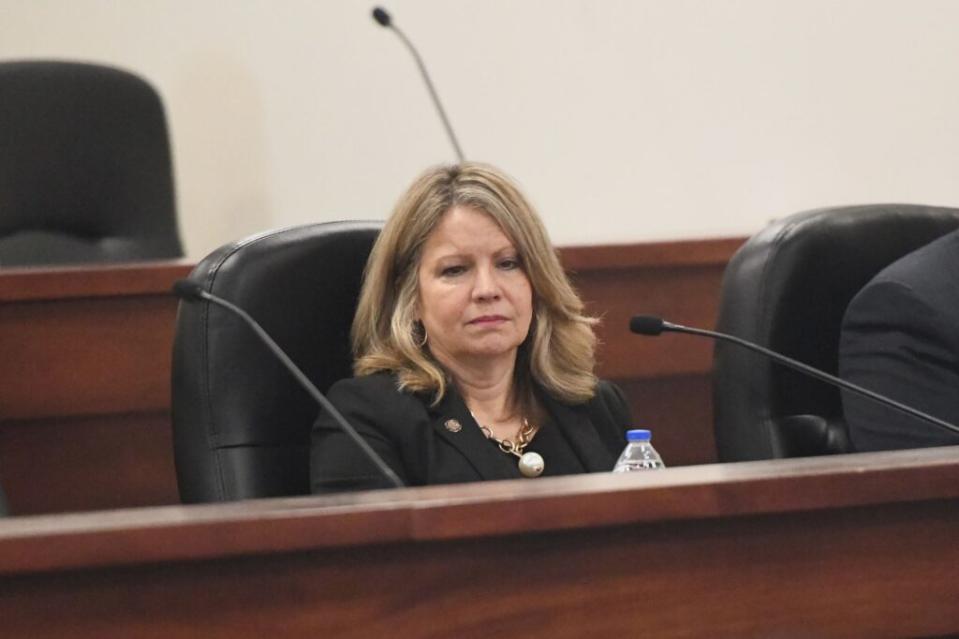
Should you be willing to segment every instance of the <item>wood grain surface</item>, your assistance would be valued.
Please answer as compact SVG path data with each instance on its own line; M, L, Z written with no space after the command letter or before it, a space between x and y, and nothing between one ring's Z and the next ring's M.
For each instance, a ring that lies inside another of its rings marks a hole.
M603 474L201 506L178 506L70 515L14 518L0 523L0 617L9 636L52 637L375 637L525 636L559 638L593 636L937 636L959 632L959 581L952 578L959 552L954 540L959 518L959 448L689 467L628 475Z

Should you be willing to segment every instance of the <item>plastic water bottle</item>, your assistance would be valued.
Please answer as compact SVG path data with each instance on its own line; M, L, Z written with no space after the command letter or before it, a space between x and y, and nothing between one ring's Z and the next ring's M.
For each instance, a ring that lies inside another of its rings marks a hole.
M651 431L642 429L628 430L626 435L627 443L612 472L629 472L661 469L666 468L660 456L651 443Z

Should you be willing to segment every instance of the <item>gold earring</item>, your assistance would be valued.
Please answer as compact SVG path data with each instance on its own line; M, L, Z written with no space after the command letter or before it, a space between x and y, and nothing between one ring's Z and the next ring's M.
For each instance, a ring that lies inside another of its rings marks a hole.
M428 336L427 331L425 327L422 322L418 322L418 326L422 328L423 335L421 340L416 343L419 348L422 348L426 346L428 340ZM414 334L416 332L414 328Z

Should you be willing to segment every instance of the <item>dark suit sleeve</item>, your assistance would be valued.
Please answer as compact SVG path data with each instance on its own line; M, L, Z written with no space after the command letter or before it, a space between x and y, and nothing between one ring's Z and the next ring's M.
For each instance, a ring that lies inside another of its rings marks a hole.
M391 378L380 375L343 380L333 385L328 394L329 400L372 448L394 471L404 483L408 483L398 446L390 434L396 425L414 417L408 414L410 398L398 392L391 384ZM392 486L375 465L327 412L323 410L313 426L311 444L311 489L314 494L344 491L388 488Z
M597 387L596 397L592 403L591 418L594 424L608 449L618 456L626 444L625 432L633 427L630 406L622 390L616 385L607 381L600 381Z
M941 309L919 297L911 288L894 281L879 281L866 286L850 304L843 323L840 348L840 377L950 422L959 424L959 337L957 324L945 319ZM844 412L854 446L861 451L896 449L959 444L958 435L863 398L843 392Z

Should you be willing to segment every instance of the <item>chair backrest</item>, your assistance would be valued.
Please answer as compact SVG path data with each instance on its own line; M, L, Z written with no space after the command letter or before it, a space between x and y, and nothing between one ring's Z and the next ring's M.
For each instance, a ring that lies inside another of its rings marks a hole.
M320 409L244 323L223 309L205 302L181 303L178 312L173 353L172 410L176 473L181 500L186 503L222 501L309 493L309 447L311 426ZM367 258L382 224L378 222L336 222L309 225L268 232L220 248L198 263L190 277L208 291L238 305L254 317L322 392L334 382L351 375L352 359L349 334Z
M880 270L902 256L959 227L959 209L915 205L883 204L827 208L799 213L771 223L739 249L728 265L723 279L717 329L757 343L832 374L837 374L839 334L843 315L853 296ZM733 461L802 456L850 451L839 390L776 364L763 357L730 344L716 344L713 374L714 422L719 461Z
M162 103L153 88L138 76L113 68L89 64L49 61L0 62L0 267L90 262L110 262L173 258L183 255L177 230L169 143Z

